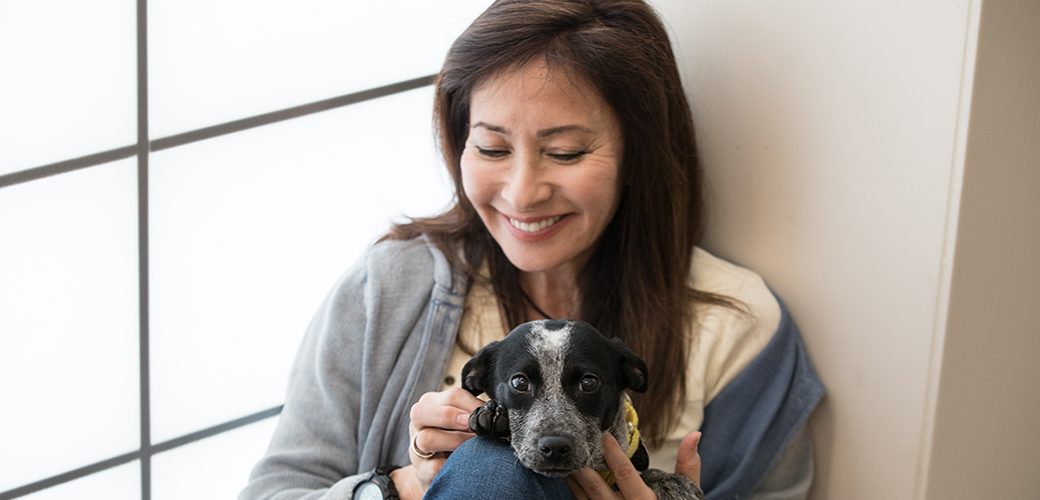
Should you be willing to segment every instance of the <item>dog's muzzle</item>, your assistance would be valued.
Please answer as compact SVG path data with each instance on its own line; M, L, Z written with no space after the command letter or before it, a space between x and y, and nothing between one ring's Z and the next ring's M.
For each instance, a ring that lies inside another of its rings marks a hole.
M563 464L568 460L573 448L572 443L570 439L562 436L546 436L539 439L537 445L542 458L546 464L551 464L558 463Z

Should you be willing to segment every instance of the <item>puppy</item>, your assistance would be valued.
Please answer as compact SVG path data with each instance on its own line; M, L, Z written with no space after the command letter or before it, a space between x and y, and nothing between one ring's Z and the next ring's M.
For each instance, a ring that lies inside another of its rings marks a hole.
M542 320L519 325L504 340L487 344L462 369L463 387L474 395L485 393L492 399L470 416L470 427L475 434L508 439L518 459L528 468L549 477L563 477L585 467L608 472L601 445L603 432L610 432L629 454L644 480L660 499L704 499L701 490L687 477L648 468L648 457L632 422L634 415L625 388L642 393L647 389L647 365L618 340L608 340L588 323L568 320Z

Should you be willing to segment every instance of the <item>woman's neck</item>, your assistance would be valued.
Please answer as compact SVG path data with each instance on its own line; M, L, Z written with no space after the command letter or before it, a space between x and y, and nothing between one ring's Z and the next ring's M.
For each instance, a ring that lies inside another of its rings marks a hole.
M544 313L551 319L580 319L581 294L578 286L576 273L544 272L521 272L520 281L524 291L533 304L527 304L527 320L540 319Z

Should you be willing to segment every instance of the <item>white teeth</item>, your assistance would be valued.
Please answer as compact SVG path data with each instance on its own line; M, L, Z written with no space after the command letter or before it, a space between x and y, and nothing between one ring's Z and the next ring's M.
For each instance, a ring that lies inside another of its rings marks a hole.
M510 218L509 221L514 227L526 232L536 232L544 229L554 224L560 220L563 216L556 216L538 222L528 223L518 221Z

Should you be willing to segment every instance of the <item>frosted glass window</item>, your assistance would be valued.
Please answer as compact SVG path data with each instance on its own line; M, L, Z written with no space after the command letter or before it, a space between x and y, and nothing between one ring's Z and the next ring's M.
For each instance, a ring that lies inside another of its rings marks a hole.
M0 418L0 492L138 449L140 445L138 254L136 161L125 160L0 189Z
M235 499L247 483L250 472L266 450L278 420L273 418L227 432L156 455L152 461L152 500L166 500Z
M102 0L87 2L75 0L0 0L0 102L0 175L130 145L136 143L136 60L135 3L131 1Z
M141 489L140 476L141 465L137 460L127 464L90 475L80 479L49 488L21 498L28 500L139 500L141 496Z
M150 279L152 436L156 443L281 404L291 361L312 315L333 283L352 265L363 249L389 228L390 217L429 215L445 207L451 199L448 178L434 148L431 128L432 86L327 112L153 153L150 178Z
M257 2L250 0L162 0L149 2L149 40L150 132L153 138L160 137L436 73L453 39L492 2L488 0L398 0L391 2L320 0L304 2Z

